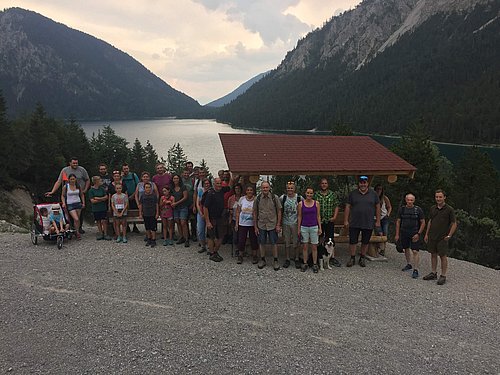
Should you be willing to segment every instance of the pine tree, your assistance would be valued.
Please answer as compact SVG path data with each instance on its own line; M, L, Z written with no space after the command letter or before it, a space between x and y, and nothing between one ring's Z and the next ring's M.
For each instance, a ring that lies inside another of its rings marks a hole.
M209 168L205 159L202 159L198 165L206 170L206 174L207 178L212 179L213 177L212 173L210 172Z
M146 152L143 147L140 141L136 138L130 153L130 161L129 159L130 170L135 171L141 172L146 170Z
M129 159L129 154L128 143L125 138L118 136L112 128L108 124L102 129L104 130L98 132L97 136L93 136L90 143L95 160L99 163L103 163L107 164L109 169L119 169L120 164Z
M178 142L172 146L168 151L167 158L167 169L170 173L174 174L178 174L180 175L185 167L185 165L188 160L182 148Z
M156 171L155 170L156 165L159 161L158 155L156 151L154 149L149 140L146 141L146 146L144 146L145 156L145 168L144 170L152 172Z

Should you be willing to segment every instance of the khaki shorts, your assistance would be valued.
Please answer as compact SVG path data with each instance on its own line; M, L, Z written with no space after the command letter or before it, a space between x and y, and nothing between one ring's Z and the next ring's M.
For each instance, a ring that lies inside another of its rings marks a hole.
M443 239L441 240L429 240L427 245L427 249L429 253L433 254L437 254L436 253L440 256L447 256L449 251L449 242Z
M291 247L289 246L297 247L298 241L298 231L297 224L292 224L294 225L284 225L282 229L286 247Z

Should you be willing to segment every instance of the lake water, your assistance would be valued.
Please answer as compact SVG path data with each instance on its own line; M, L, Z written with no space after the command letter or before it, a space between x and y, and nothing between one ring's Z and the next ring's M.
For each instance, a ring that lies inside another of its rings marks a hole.
M234 129L227 125L218 123L212 120L155 119L155 120L122 121L88 122L82 123L83 128L89 137L96 133L106 125L110 125L115 130L116 134L123 137L132 145L137 137L144 146L148 139L160 157L167 158L167 152L174 144L179 143L183 149L188 159L196 165L204 158L211 171L215 172L220 169L226 169L227 165L219 138L218 133L254 134L258 131ZM441 153L455 164L462 157L468 146L451 144L436 143ZM496 167L500 172L500 147L481 147L481 150L489 153ZM398 140L394 137L372 136L375 140L387 147ZM305 136L312 133L300 133Z

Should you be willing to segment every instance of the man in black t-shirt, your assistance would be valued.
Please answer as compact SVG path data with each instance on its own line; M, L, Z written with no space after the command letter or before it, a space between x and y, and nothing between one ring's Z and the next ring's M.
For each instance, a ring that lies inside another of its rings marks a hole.
M395 239L396 241L400 240L405 253L407 264L401 271L405 271L413 269L412 278L418 278L419 256L419 250L421 243L421 237L425 227L425 217L423 211L420 207L414 205L415 201L415 196L410 193L405 196L406 205L399 208L397 215ZM412 260L412 254L413 256L413 263Z
M213 189L208 191L203 204L204 210L204 217L206 222L208 245L210 253L210 260L217 262L224 260L218 253L218 251L221 245L223 234L224 236L223 230L226 224L225 224L223 216L224 206L224 194L232 188L229 186L222 187L222 182L221 178L215 178L214 181Z

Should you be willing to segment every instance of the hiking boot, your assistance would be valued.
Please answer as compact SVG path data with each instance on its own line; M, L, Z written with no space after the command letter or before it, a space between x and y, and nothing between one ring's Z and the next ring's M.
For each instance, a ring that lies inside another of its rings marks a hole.
M122 243L127 243L128 241L126 237L123 237L122 239Z
M446 276L440 275L440 276L437 282L437 285L444 285L446 282Z
M112 239L112 237L108 235L105 235L104 238L104 240L109 241L113 240Z
M437 278L437 273L435 272L430 272L429 274L423 277L423 280L436 280Z
M102 233L98 233L96 236L96 240L104 240L104 234Z
M276 272L277 271L281 268L280 267L278 260L274 260L273 263L273 268Z
M358 262L359 266L364 267L366 267L366 258L364 257L360 257Z
M150 239L146 239L146 240L145 246L150 246L151 244L151 240Z
M150 243L151 248L157 247L156 246L156 241L155 240L151 240Z
M200 254L201 254L207 251L207 250L206 246L202 246L197 252Z
M184 246L185 247L190 247L190 243L189 239L185 241Z
M417 269L414 269L412 274L412 278L415 279L417 279L419 277L419 273Z
M295 266L296 269L300 269L301 268L301 264L300 259L298 259L298 258L294 260Z
M412 265L411 264L407 264L406 266L402 268L402 271L407 271L412 269Z
M177 244L181 244L187 241L182 237L175 243Z
M242 264L243 262L243 257L242 256L238 256L237 260L237 264Z
M316 264L314 264L312 268L313 269L313 273L318 273L319 269L318 265Z
M329 265L332 265L336 267L340 267L342 266L341 262L337 259L335 258L331 258L329 263L331 264Z
M121 243L122 241L122 237L120 236L118 236L116 240L116 243Z
M252 264L257 264L259 261L257 256L253 256L252 260Z
M346 267L347 266L348 267L352 267L355 263L355 258L353 257L351 257L347 263Z
M263 269L266 265L266 261L263 259L262 259L258 261L258 269Z
M303 263L301 266L301 272L305 272L307 270L308 266L306 263Z
M215 262L220 262L224 259L216 252L210 255L209 259Z
M288 259L286 259L283 265L283 268L288 268L290 265L290 260Z

